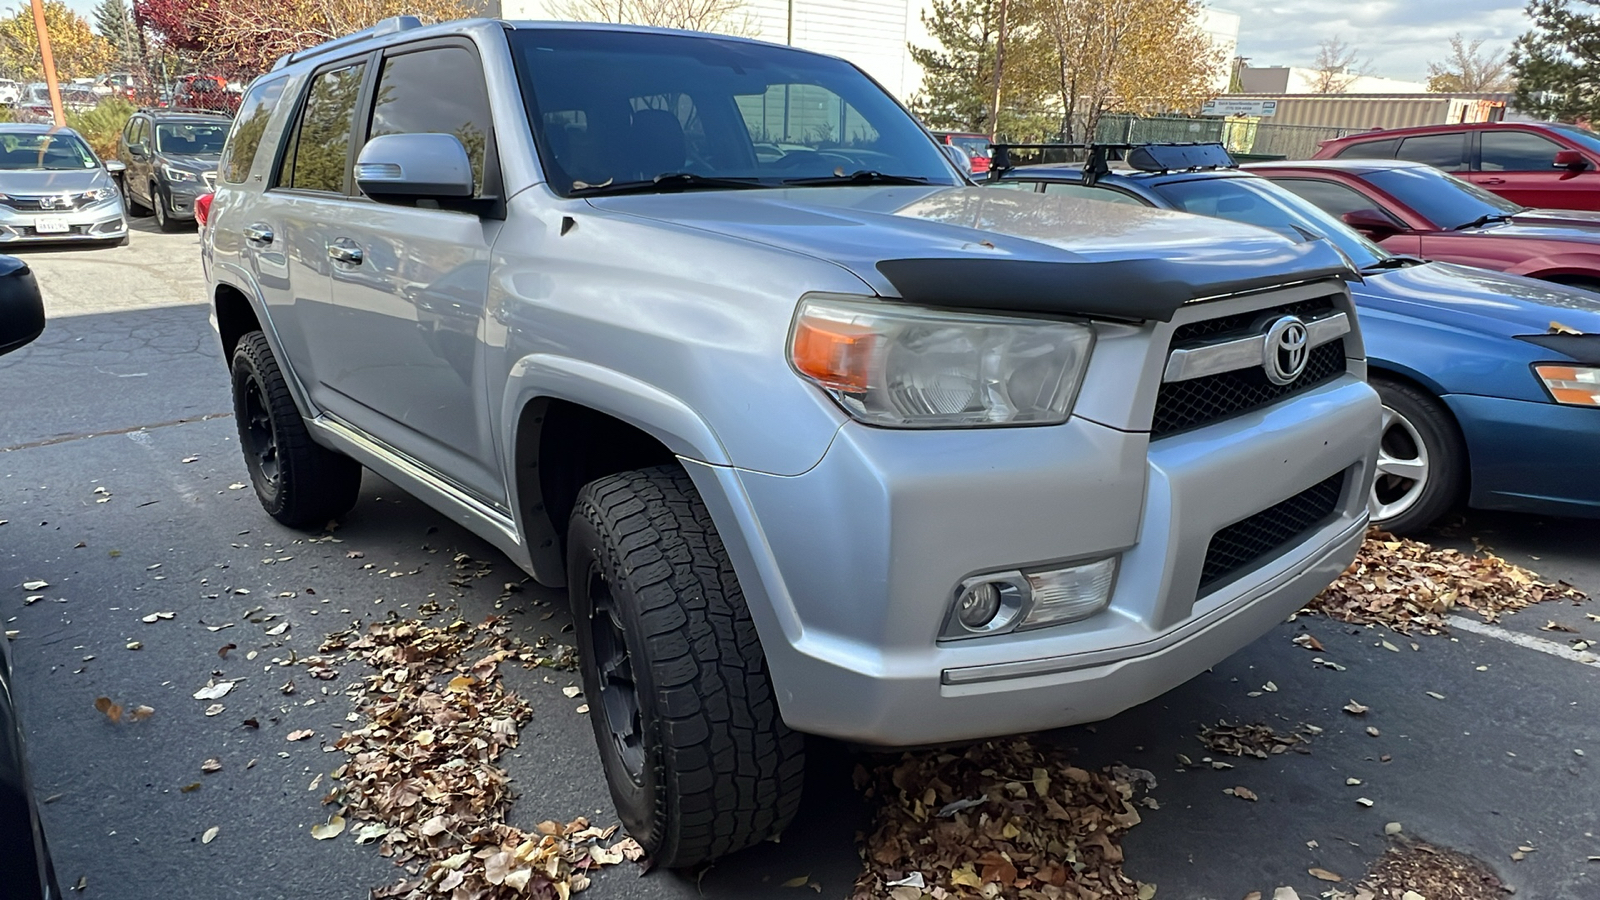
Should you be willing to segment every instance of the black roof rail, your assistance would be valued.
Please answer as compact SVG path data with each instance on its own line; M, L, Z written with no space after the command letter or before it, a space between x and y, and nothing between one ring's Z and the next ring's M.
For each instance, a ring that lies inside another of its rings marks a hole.
M1011 160L1011 150L1084 150L1089 155L1083 166L1083 184L1092 185L1110 171L1109 160L1115 159L1124 161L1132 168L1145 172L1166 172L1178 170L1237 168L1238 164L1220 142L1144 142L1140 143L1072 143L994 144L991 165L991 179L1017 166Z
M232 114L222 110L194 108L164 107L156 107L144 106L137 109L137 113L154 114L185 115L218 116L232 118Z
M311 58L364 42L373 38L420 28L423 24L417 16L401 15L385 19L367 28L281 57L272 67L272 72L281 69L292 63Z

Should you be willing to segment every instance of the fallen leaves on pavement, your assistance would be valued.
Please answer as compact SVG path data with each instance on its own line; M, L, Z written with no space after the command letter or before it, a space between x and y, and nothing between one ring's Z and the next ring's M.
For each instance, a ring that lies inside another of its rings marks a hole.
M1541 582L1536 574L1486 551L1468 554L1402 538L1374 529L1370 531L1355 561L1338 579L1304 608L1348 623L1381 625L1406 634L1414 628L1433 635L1446 631L1445 616L1457 608L1475 612L1487 622L1497 621L1499 617L1547 600L1562 599L1581 600L1586 595L1566 584Z
M1467 855L1421 842L1395 844L1379 858L1354 892L1334 892L1327 895L1334 900L1412 900L1419 897L1428 900L1503 900L1511 893L1484 863Z
M362 726L343 735L333 746L351 757L333 774L343 782L323 799L337 808L326 823L313 827L313 838L329 839L344 831L346 819L371 823L355 830L358 843L379 841L379 852L418 876L372 892L375 898L478 900L531 896L547 900L561 900L588 887L592 871L643 856L643 849L629 837L607 845L618 827L596 828L581 818L564 825L548 821L527 833L503 821L511 800L508 774L494 763L505 750L517 746L519 728L532 717L530 705L505 688L498 670L501 663L551 664L537 649L510 636L504 620L493 617L477 625L458 620L445 626L395 619L332 636L319 649L326 655L343 650L378 671L360 686ZM563 648L556 658L571 659L571 650Z
M937 751L908 753L869 772L858 767L855 780L878 807L875 826L863 854L865 869L855 884L854 900L916 900L926 894L937 900L954 897L1015 898L1029 900L1092 900L1154 897L1154 885L1142 885L1122 873L1121 835L1141 821L1132 801L1138 787L1154 788L1156 779L1147 771L1119 767L1097 772L1074 767L1061 751L1019 738L978 744L960 753Z
M1219 720L1216 725L1202 725L1196 738L1209 750L1215 753L1238 757L1248 755L1262 759L1291 750L1301 753L1310 753L1308 739L1302 734L1309 733L1303 725L1300 733L1285 733L1276 731L1269 725L1262 723L1247 724L1243 723L1231 724L1224 720Z

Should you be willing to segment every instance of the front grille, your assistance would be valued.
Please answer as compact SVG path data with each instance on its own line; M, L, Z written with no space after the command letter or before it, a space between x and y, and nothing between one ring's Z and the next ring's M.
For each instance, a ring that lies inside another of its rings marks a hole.
M1341 472L1294 496L1248 518L1220 530L1213 535L1206 554L1200 582L1200 594L1204 594L1231 577L1269 558L1286 546L1323 524L1335 514L1347 474Z
M1303 375L1290 385L1273 384L1259 366L1160 385L1152 423L1153 439L1209 424L1273 404L1285 398L1310 389L1338 377L1347 370L1343 338L1312 349ZM1260 322L1289 314L1309 318L1336 309L1332 298L1322 298L1186 324L1175 329L1172 343L1175 347L1198 340L1221 340L1258 333Z
M42 202L45 198L37 196L26 196L10 195L3 201L4 205L19 211L50 211L55 212L75 209L78 205L76 197L64 197L60 195L47 195L52 205L47 208Z

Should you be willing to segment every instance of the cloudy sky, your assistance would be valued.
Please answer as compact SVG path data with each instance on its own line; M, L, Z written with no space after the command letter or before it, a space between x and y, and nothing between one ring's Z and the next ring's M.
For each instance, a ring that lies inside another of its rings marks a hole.
M1361 59L1372 59L1372 74L1406 80L1425 81L1428 61L1441 60L1448 52L1448 39L1459 31L1467 40L1485 39L1484 49L1508 49L1513 40L1528 29L1524 0L1209 0L1208 6L1241 15L1239 53L1257 66L1280 65L1308 66L1313 62L1319 41L1336 36L1359 50Z

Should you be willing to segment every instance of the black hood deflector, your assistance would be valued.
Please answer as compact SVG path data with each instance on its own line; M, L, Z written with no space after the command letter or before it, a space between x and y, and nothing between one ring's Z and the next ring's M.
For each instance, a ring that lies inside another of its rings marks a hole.
M1243 263L1220 272L1216 266L1160 259L1086 260L1047 261L980 258L899 259L879 261L877 268L906 302L920 305L995 311L1043 313L1117 319L1170 321L1177 310L1192 301L1323 279L1360 280L1360 275L1323 241L1296 245L1293 257L1268 264Z

